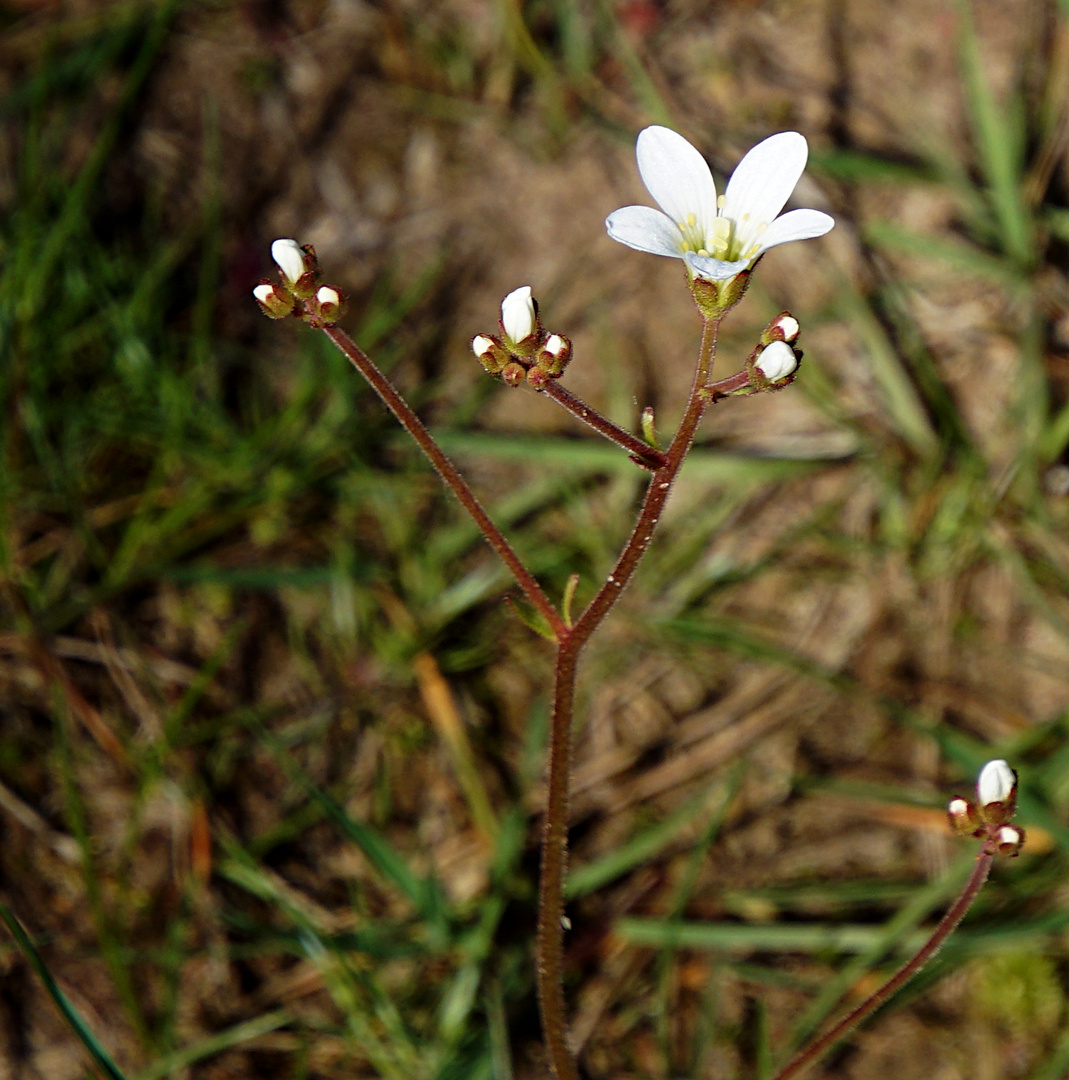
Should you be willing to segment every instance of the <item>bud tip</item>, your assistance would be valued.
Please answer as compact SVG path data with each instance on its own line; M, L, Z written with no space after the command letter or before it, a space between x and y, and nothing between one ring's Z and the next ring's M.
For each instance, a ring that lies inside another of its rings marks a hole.
M502 324L506 334L515 343L521 343L534 332L536 316L530 286L524 286L510 292L501 303Z
M980 804L986 806L992 803L1007 803L1013 798L1017 783L1016 774L1004 759L995 759L985 764L979 775L977 783L977 793Z
M299 245L295 240L288 238L281 238L274 241L271 246L271 254L274 261L288 282L295 283L302 277L306 270L304 253Z

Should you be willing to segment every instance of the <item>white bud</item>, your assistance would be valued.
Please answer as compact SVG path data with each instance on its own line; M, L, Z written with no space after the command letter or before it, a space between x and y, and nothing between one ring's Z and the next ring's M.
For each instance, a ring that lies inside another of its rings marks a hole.
M272 258L288 282L293 283L297 282L305 273L305 258L300 246L294 239L276 239L271 246Z
M969 803L965 800L960 798L956 798L950 801L948 808L948 813L955 818L959 818L967 816L969 812Z
M553 333L546 341L544 347L545 351L556 357L566 348L566 344L563 338L559 335Z
M774 325L778 327L783 334L784 340L789 343L794 341L798 337L800 330L800 324L794 317L786 313L774 320Z
M261 303L266 303L274 296L274 288L271 284L261 283L254 287L253 292L254 297Z
M316 298L321 305L340 305L341 301L340 295L336 289L328 286L321 286L316 293Z
M756 365L761 372L772 382L776 382L792 374L798 366L798 362L792 349L785 342L775 341L765 347L757 358Z
M1020 830L1010 825L1002 825L997 832L997 841L1000 845L1015 846L1021 842L1022 834Z
M472 342L472 347L476 357L481 357L490 351L494 345L494 341L485 335L476 335Z
M530 286L524 286L513 291L504 298L501 308L502 314L502 322L505 332L512 341L517 344L523 341L533 333L535 328L535 309Z
M996 759L987 763L980 772L977 783L977 793L980 804L985 806L991 803L1006 803L1011 799L1017 782L1016 774L1004 759Z

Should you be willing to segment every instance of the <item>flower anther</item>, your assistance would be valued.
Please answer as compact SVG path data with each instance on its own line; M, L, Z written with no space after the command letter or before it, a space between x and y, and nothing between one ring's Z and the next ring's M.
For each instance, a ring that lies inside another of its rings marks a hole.
M804 135L788 131L769 137L748 152L736 168L723 195L718 197L711 171L699 151L678 133L657 125L640 132L635 151L642 180L661 211L645 206L628 206L612 213L605 222L610 237L636 250L685 260L690 277L725 282L747 269L766 251L785 242L820 237L835 225L828 214L807 208L779 214L799 179L807 161L808 147Z

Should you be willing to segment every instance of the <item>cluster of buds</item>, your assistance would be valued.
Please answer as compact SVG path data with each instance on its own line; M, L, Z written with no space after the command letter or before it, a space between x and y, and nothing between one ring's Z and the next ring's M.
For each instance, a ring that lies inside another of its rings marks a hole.
M948 816L952 827L959 835L986 839L987 851L1006 856L1017 856L1026 840L1024 830L1010 823L1016 811L1017 795L1017 775L1004 759L996 759L987 763L980 772L976 788L976 803L962 798L953 798L948 807Z
M731 396L748 396L758 393L782 390L794 381L803 352L795 347L800 331L800 323L788 312L784 311L774 318L763 330L756 347L747 359L743 370L706 387L705 392L712 401Z
M545 333L530 286L523 286L506 295L501 305L500 336L479 334L472 339L472 348L476 357L488 373L499 376L510 386L514 387L525 381L536 389L543 389L551 379L559 378L572 356L571 342L563 335Z
M299 245L294 239L278 239L272 243L271 252L281 279L277 282L264 278L253 288L253 295L262 311L272 319L280 319L293 316L305 319L311 325L318 327L334 325L340 316L343 305L343 297L340 290L332 286L319 284L319 267L312 245Z

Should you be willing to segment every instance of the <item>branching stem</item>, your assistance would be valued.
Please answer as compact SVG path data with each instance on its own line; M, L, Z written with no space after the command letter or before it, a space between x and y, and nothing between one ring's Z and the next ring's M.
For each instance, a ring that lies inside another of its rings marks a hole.
M712 383L708 382L717 344L720 318L706 320L692 388L680 424L667 451L660 451L606 419L555 382L550 382L542 391L607 438L628 451L637 462L652 472L637 521L609 576L577 620L569 626L478 501L471 489L400 394L348 335L335 326L323 326L324 332L362 375L414 439L506 565L530 601L551 627L557 643L549 749L547 796L543 830L537 937L537 987L545 1043L553 1075L559 1080L579 1080L579 1067L568 1041L563 985L564 965L564 889L568 849L568 806L576 677L581 651L630 581L647 550L673 484L689 450L705 408L720 397L744 387L746 372ZM789 1061L772 1080L790 1080L814 1062L893 995L931 960L967 912L988 876L993 856L990 840L985 840L969 881L922 948L870 997Z
M372 361L344 331L335 326L324 326L323 331L367 381L412 437L513 575L528 599L545 619L559 642L566 631L564 620L550 601L533 575L526 567L503 534L493 522L453 463L440 448L417 415Z

